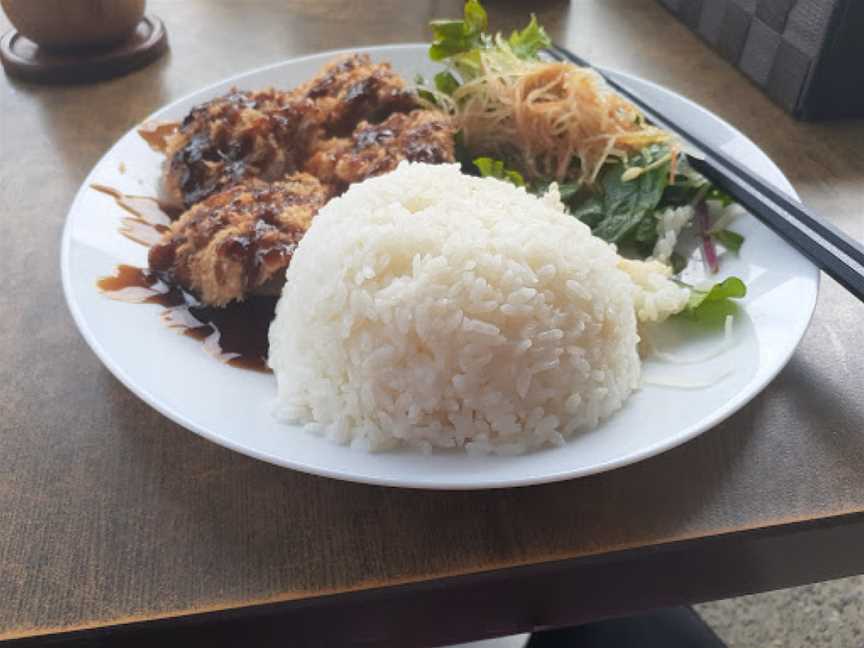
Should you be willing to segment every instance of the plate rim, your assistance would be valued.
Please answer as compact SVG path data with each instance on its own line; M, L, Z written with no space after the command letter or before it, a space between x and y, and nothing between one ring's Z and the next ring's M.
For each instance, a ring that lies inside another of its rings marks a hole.
M772 370L768 372L746 396L734 398L676 436L643 448L612 460L581 469L563 470L493 481L451 479L446 482L349 474L340 470L294 462L290 459L243 445L194 423L181 413L163 404L145 388L135 382L125 369L115 362L91 329L74 295L71 276L72 216L84 193L90 188L95 174L104 164L118 143L147 123L176 106L231 82L286 65L353 52L409 50L428 47L428 43L415 42L343 48L312 53L286 59L243 71L202 87L158 108L115 140L89 171L75 195L66 213L61 243L60 266L64 299L79 332L102 364L131 392L166 418L213 443L256 459L308 474L367 485L426 490L451 491L488 490L530 486L570 480L606 472L642 461L661 454L688 442L720 424L755 399L787 365L798 348L812 321L821 287L821 272L809 260L813 290L808 313L797 331L792 331L795 341ZM761 152L781 174L793 197L798 198L797 192L783 171L763 149L726 120L682 94L653 81L613 68L603 68L613 74L642 83L668 94L722 124L738 137L742 138Z

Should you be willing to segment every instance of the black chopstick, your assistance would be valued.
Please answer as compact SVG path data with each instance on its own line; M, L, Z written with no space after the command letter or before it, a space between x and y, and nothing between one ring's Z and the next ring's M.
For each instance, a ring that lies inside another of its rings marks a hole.
M603 77L608 85L637 105L651 121L678 134L705 154L711 157L711 161L723 166L755 188L760 190L768 199L792 213L800 212L801 219L812 229L818 232L825 238L838 237L836 245L851 255L857 254L864 255L864 247L846 236L832 225L819 217L809 212L805 206L766 180L753 174L723 152L713 149L698 137L659 113L634 91L620 84L574 53L557 45L552 45L552 51L578 65L592 69ZM688 156L688 161L702 173L702 168L711 173L704 161L693 156Z
M751 173L723 152L713 149L696 136L667 117L661 115L645 100L635 92L612 79L579 56L556 44L545 51L556 60L566 59L582 67L593 69L605 80L607 84L640 108L649 120L676 133L703 153L704 159L688 155L688 163L716 185L726 191L756 217L801 252L858 298L864 302L864 248L857 242L764 179Z

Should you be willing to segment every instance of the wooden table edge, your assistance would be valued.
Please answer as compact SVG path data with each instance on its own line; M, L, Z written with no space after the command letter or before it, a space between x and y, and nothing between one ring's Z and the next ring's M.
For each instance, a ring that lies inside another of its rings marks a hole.
M397 647L420 636L435 645L572 625L604 618L612 618L655 608L714 600L864 573L864 510L815 520L800 521L575 558L548 561L381 587L377 586L303 598L287 595L281 600L144 618L108 620L87 626L12 631L0 634L2 646L59 645L141 646L167 641L207 642L209 646L229 645L241 638L261 646L282 645L290 635L293 645L330 645L338 640Z

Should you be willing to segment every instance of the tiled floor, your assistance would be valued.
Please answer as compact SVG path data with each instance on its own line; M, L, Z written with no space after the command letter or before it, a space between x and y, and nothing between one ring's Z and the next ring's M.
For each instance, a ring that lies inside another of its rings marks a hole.
M864 575L819 584L700 605L696 609L722 639L732 648L861 648L864 644Z
M695 608L730 648L864 648L864 575L824 583L699 605ZM465 644L453 648L519 648L525 644L527 634L489 641Z

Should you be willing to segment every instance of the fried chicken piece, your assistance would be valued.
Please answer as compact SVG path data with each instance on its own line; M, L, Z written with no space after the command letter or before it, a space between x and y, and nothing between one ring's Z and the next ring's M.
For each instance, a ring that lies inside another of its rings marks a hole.
M298 170L307 154L306 144L314 133L314 124L311 118L315 108L309 100L299 100L291 94L268 89L256 92L241 92L235 91L193 108L174 134L167 136L165 150L164 191L168 202L177 207L187 207L250 176L272 181Z
M182 215L149 251L149 267L171 283L179 285L196 295L203 303L214 306L223 306L234 300L243 300L248 293L279 283L298 243L308 228L314 216L330 197L330 192L314 177L304 173L300 173L270 184L255 178L245 180L195 205Z
M354 54L339 58L326 65L315 77L293 91L284 92L271 89L254 92L233 92L193 108L174 134L161 134L166 159L163 185L166 201L175 206L186 208L250 176L272 181L299 170L319 139L350 134L360 120L379 121L394 112L411 110L417 106L416 98L405 88L405 82L386 64L373 64L367 55Z
M318 177L322 182L332 185L337 193L344 191L348 185L393 170L403 160L435 164L454 161L454 126L448 117L442 113L432 110L417 109L409 113L394 113L378 124L371 124L365 121L359 124L350 138L335 138L319 142L316 151L304 165L304 170Z
M361 120L379 122L395 112L407 112L419 106L416 98L405 86L404 80L393 71L389 63L373 64L367 54L351 54L336 59L327 64L314 78L297 88L292 94L295 100L309 100L314 104L318 123L325 137L348 136Z

